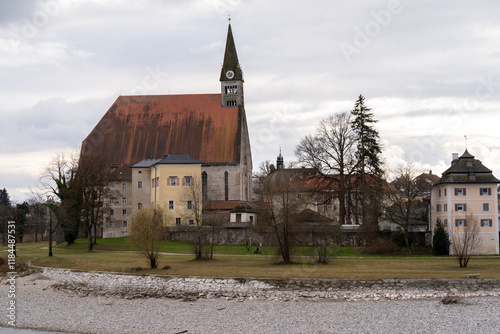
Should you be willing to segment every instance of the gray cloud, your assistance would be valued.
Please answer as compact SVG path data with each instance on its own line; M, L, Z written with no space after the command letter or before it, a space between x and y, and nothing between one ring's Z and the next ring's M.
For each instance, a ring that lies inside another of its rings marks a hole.
M21 31L24 17L29 21L41 7L38 1L13 1L0 4L0 61L0 96L4 102L0 110L0 149L3 154L30 154L52 148L55 153L63 148L79 146L84 137L111 105L119 92L126 94L141 86L150 69L158 69L166 75L148 94L187 93L213 93L220 89L218 80L227 26L227 13L231 13L233 31L240 61L245 73L245 96L255 167L263 160L274 160L281 146L287 161L294 160L294 149L300 138L313 131L320 120L331 113L350 110L359 94L363 94L374 111L382 139L405 152L405 157L432 165L449 160L450 151L462 151L464 134L470 135L470 145L492 170L500 169L500 154L495 154L500 137L494 127L498 122L497 112L500 102L500 73L497 69L500 31L497 17L500 4L492 1L458 4L453 1L399 1L400 5L388 16L390 1L318 1L312 2L276 0L167 1L151 0L147 1L107 1L65 2L33 38L20 38L21 45L13 50L11 42L1 43ZM340 47L346 43L357 50L348 57ZM11 186L19 188L26 187L25 183Z

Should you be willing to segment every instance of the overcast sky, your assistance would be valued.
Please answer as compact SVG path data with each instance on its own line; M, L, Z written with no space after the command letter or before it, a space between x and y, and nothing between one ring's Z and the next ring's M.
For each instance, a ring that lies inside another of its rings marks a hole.
M467 134L469 151L500 177L500 134L498 130L500 103L500 1L402 1L192 0L94 0L18 0L0 2L0 188L6 188L14 201L25 200L30 187L35 188L42 169L57 152L67 152L79 148L83 140L120 94L191 94L220 92L219 74L224 50L229 12L239 59L245 75L245 104L251 140L254 170L264 160L275 160L281 146L285 161L295 160L294 150L300 139L314 130L320 120L334 113L351 110L359 94L364 95L377 120L387 169L395 169L402 161L415 162L420 168L440 175L449 165L453 152L463 153Z

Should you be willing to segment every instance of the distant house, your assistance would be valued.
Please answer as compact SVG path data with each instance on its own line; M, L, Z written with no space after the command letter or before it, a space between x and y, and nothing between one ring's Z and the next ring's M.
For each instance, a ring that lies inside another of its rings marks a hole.
M476 251L480 254L499 254L499 235L497 187L500 182L493 174L491 170L486 167L466 150L460 157L454 153L451 165L443 174L441 178L432 189L431 198L431 222L434 227L438 218L442 222L450 235L460 236L464 231L471 217L480 225L479 236L482 240L482 247Z

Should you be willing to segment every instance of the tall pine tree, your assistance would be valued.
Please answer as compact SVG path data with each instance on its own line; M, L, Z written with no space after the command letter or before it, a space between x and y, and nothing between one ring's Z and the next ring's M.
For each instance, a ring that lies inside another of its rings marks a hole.
M357 143L356 160L357 158L356 167L359 177L359 186L360 193L361 221L368 229L374 232L378 230L378 217L380 213L379 207L376 203L380 197L376 195L370 196L371 192L377 191L380 186L380 180L383 173L381 159L380 161L381 148L378 131L373 127L377 120L375 120L370 108L365 105L365 98L360 94L351 113L354 119L352 123L353 130L356 136ZM372 214L368 215L369 206Z

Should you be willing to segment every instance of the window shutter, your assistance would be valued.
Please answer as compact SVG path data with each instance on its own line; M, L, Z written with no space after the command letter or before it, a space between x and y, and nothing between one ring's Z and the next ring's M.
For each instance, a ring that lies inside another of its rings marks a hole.
M167 185L170 186L171 185L170 182L170 177L168 177L167 180Z
M463 188L463 195L466 196L466 188Z
M466 211L466 204L463 204L464 211Z
M180 185L179 184L179 179L180 178L176 177L176 186Z
M182 180L182 186L186 186L185 185L186 181L185 183L186 177L183 177Z

